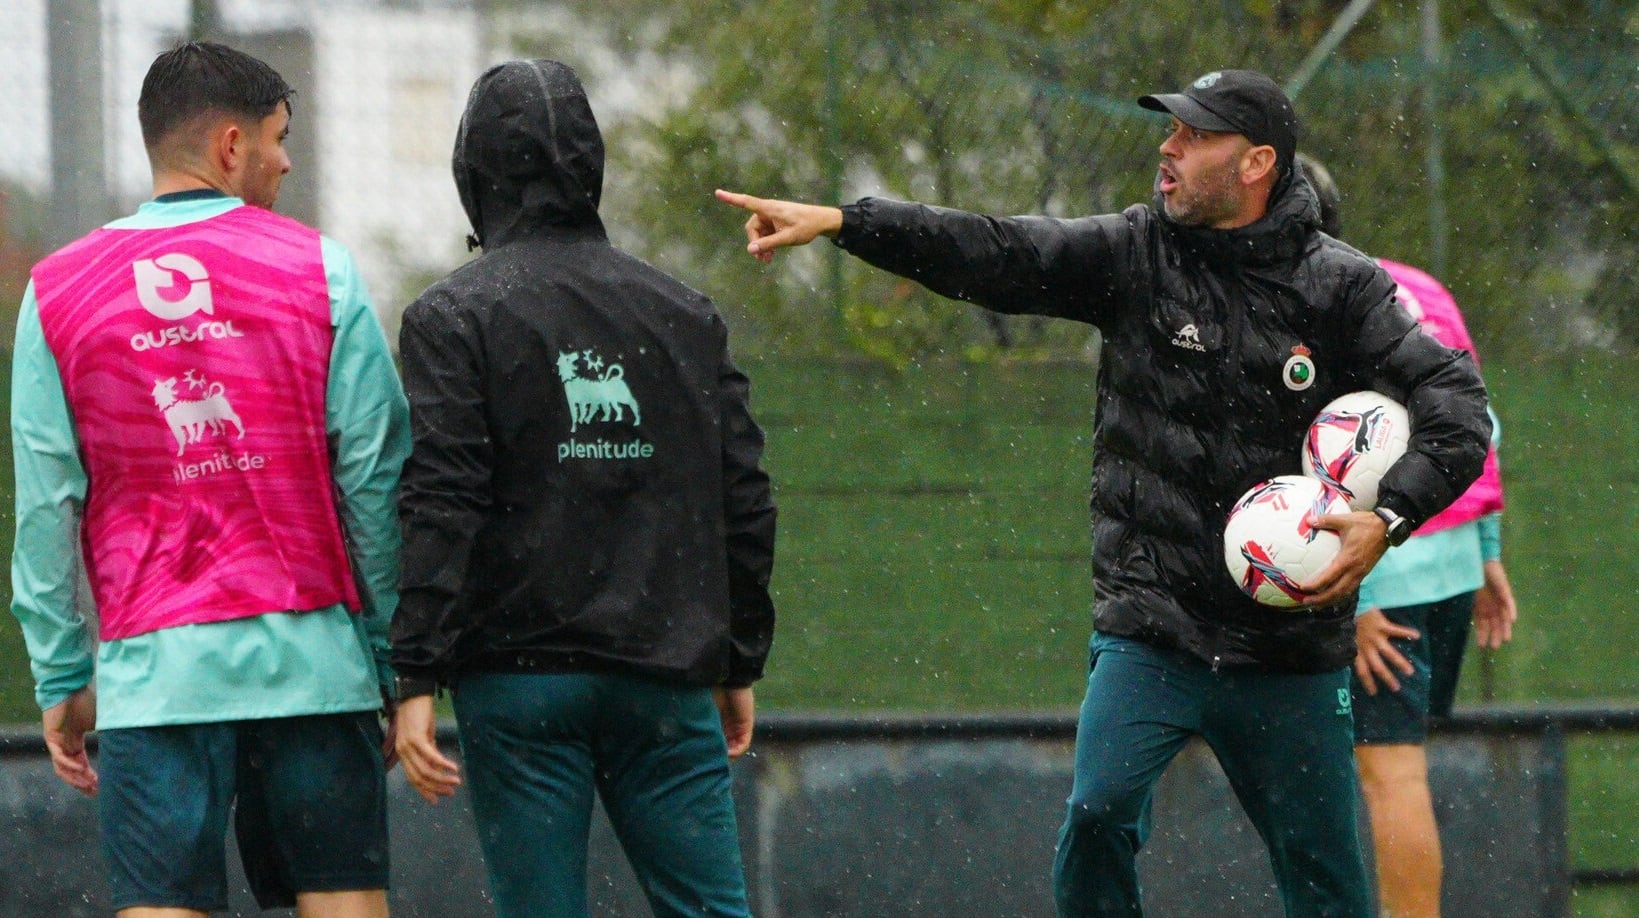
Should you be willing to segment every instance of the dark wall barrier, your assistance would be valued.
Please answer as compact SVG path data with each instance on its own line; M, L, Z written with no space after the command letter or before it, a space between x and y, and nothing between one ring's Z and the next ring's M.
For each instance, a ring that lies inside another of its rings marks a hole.
M1044 916L1053 914L1050 879L1054 842L1071 780L1073 719L1070 715L943 717L824 717L766 716L753 755L736 768L736 790L754 911L764 918L803 916ZM1560 709L1468 711L1442 726L1430 745L1432 777L1448 865L1445 904L1447 914L1546 916L1567 914L1572 878L1566 855L1565 735L1570 731L1639 730L1639 711ZM1154 834L1139 859L1147 909L1157 915L1260 916L1280 913L1267 858L1208 749L1195 742L1176 761L1156 791ZM0 914L11 916L107 915L110 911L95 828L95 806L57 780L35 732L0 732ZM393 912L399 916L469 916L491 913L471 815L462 796L432 807L419 800L396 772L392 777ZM595 915L648 915L647 908L605 820L595 822L589 887ZM257 914L235 864L232 912Z

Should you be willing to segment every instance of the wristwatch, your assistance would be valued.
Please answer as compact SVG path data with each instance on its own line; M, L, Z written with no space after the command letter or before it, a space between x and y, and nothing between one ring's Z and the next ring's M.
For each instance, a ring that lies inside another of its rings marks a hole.
M1386 540L1391 548L1402 545L1410 536L1411 528L1408 521L1393 511L1385 507L1376 507L1372 512L1384 521L1387 527L1385 534Z

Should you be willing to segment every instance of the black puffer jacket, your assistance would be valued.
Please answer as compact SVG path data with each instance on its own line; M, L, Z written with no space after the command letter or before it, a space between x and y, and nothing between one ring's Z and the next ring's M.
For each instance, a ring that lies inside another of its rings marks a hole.
M919 281L936 292L1005 312L1045 314L1092 323L1102 331L1091 497L1096 629L1191 653L1212 664L1320 673L1346 665L1354 656L1353 602L1315 611L1287 611L1260 606L1241 593L1224 568L1221 538L1229 506L1249 486L1277 474L1299 474L1302 436L1321 406L1338 395L1371 387L1407 403L1414 429L1409 451L1381 482L1379 502L1418 525L1452 501L1480 472L1490 434L1483 385L1468 356L1437 344L1393 299L1395 284L1368 257L1317 231L1318 205L1307 182L1298 178L1276 194L1267 217L1247 227L1225 231L1181 227L1147 205L1084 219L997 218L869 198L845 208L838 244L872 264Z
M569 67L542 60L499 65L481 76L469 100L453 160L458 189L485 253L424 292L406 311L401 339L404 379L411 406L414 448L402 481L403 590L392 630L393 662L402 678L448 682L467 671L627 671L690 684L747 684L761 676L775 621L768 589L776 525L769 480L759 467L764 437L748 412L748 381L730 361L725 326L708 298L610 245L597 212L603 173L603 143L583 88Z

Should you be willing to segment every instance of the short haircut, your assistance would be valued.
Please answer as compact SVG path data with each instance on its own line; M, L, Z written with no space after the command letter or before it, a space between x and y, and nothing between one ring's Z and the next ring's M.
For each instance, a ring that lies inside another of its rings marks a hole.
M174 132L211 113L256 122L274 113L280 103L288 107L294 91L279 73L261 60L221 44L206 42L189 42L156 57L143 82L137 109L145 146L152 152L164 146Z

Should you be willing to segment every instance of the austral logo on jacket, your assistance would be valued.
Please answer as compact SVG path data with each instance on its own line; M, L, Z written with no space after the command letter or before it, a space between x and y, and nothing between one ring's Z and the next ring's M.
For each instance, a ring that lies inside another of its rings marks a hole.
M578 432L581 426L596 423L628 423L634 428L641 425L641 413L639 404L626 382L624 369L620 363L607 364L593 349L559 352L557 368L570 414L572 434ZM619 459L648 458L653 455L654 445L635 437L622 443L600 438L592 442L581 442L572 437L558 445L558 459L560 463L568 459Z
M1208 349L1201 343L1199 330L1196 325L1190 323L1177 330L1171 342L1173 346L1204 353Z

